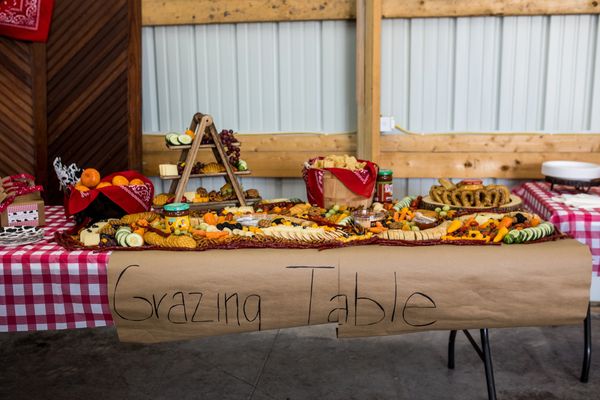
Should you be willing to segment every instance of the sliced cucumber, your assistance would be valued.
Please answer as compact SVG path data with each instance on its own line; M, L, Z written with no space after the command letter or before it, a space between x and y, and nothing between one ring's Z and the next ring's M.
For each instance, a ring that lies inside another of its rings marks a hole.
M543 237L543 231L536 226L537 227L530 228L533 230L535 237L534 235L534 240L537 240Z
M505 235L504 240L505 243L510 244L517 243L518 238L519 234L519 231L515 230L511 230Z
M144 241L142 236L137 233L131 233L126 236L124 240L127 246L132 247L140 247L144 245Z
M178 135L177 139L180 144L184 145L188 145L192 143L192 137L186 134L181 134L183 135Z
M171 144L171 142L174 137L176 138L179 135L176 133L169 133L165 135L165 141L169 144Z
M119 235L117 239L118 244L123 247L128 247L126 241L126 237L131 234L127 233L124 233L124 234Z
M406 196L401 200L396 203L393 207L396 211L400 211L403 208L409 208L411 203L412 203L412 197L408 196Z
M176 146L180 145L180 143L178 139L179 135L174 135L169 137L168 142L171 145Z
M131 233L129 230L123 229L121 229L117 231L115 235L115 239L116 239L119 244L125 237Z
M531 241L536 240L536 233L534 229L532 228L526 228L526 229L528 233L528 241Z
M339 225L345 226L351 223L353 220L352 216L347 216L342 219L342 220L337 223Z

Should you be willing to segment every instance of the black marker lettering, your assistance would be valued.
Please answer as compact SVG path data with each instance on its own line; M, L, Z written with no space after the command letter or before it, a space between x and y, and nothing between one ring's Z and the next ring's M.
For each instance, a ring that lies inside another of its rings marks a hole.
M311 271L311 279L310 290L309 303L308 316L307 325L310 325L311 314L312 306L313 289L314 285L314 271L315 273L314 267Z
M218 317L217 321L219 322L221 321L220 316L221 316L220 311L220 297L218 292L217 295L217 319Z
M420 292L415 292L409 296L406 301L403 308L402 315L403 320L409 325L415 327L421 327L428 326L434 324L437 320L428 323L422 324L412 323L407 320L406 311L408 308L425 309L437 308L435 302L432 298L425 294ZM431 305L424 306L420 306L414 303L411 305L409 303L414 296L418 296L428 301Z
M150 307L150 313L147 317L136 319L129 317L123 315L118 311L116 298L117 296L117 290L120 282L124 275L130 268L135 267L140 267L140 265L134 264L126 267L121 272L118 277L113 294L113 308L116 314L121 318L128 321L132 321L137 322L146 320L152 317L153 314L151 302L145 298L141 297L135 296L133 298L142 300L148 303Z
M155 295L154 294L152 295L154 312L155 312L156 319L159 319L159 311L160 305L165 297L168 295L165 292L158 302L158 304L157 304Z
M227 325L228 323L228 301L235 296L236 312L236 314L237 324L240 325L239 312L239 300L237 292L229 296L228 297L226 293L224 295L225 315L225 321Z
M329 300L332 301L337 298L343 296L345 301L345 307L341 307L332 309L329 313L328 316L328 322L339 322L339 318L332 320L331 317L334 312L338 310L344 310L345 313L344 322L348 322L349 311L348 308L348 299L347 295L343 294L339 294L334 296Z
M382 321L385 317L385 311L383 307L380 303L375 300L368 297L358 296L358 273L356 273L355 278L355 301L354 308L355 306L354 315L354 320L355 326L364 326L373 325L378 323ZM358 324L358 304L359 300L369 301L373 303L378 306L382 313L380 320L370 322L365 324Z
M194 312L191 318L191 322L214 322L214 320L196 320L195 318L199 308L203 295L203 293L201 292L190 292L189 295L199 295L198 301L195 308Z
M252 294L247 296L244 302L243 307L243 311L245 319L249 322L254 322L258 317L258 323L259 325L258 330L260 331L262 326L261 317L261 297L256 294ZM257 300L256 313L252 319L249 318L247 312L246 307L249 299L255 297Z
M184 324L188 321L186 313L185 302L185 300L183 292L179 291L179 292L174 293L172 297L174 301L177 295L181 295L181 303L175 304L170 307L168 313L167 317L169 321L175 324ZM184 319L184 321L176 321L171 318L171 312L177 307L182 307Z
M391 318L391 322L394 322L396 310L397 302L397 294L398 290L397 279L397 275L395 271L394 274L394 299L392 313Z

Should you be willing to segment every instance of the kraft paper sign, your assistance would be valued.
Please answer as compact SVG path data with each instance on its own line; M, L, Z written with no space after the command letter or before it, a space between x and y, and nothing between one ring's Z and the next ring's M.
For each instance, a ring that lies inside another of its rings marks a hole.
M340 317L339 337L384 335L415 331L573 324L582 322L587 312L592 269L591 256L588 247L574 240L561 240L537 244L504 246L439 246L395 248L386 253L385 262L375 262L358 248L348 248L341 264L340 292L348 294L352 303L347 314Z
M250 331L254 331L337 322L337 299L331 297L338 291L339 253L311 250L221 250L201 252L166 252L160 251L112 252L108 266L110 307L121 341L154 342Z
M571 324L582 322L586 314L591 277L591 256L586 246L571 239L530 245L498 246L442 246L410 247L366 246L322 251L265 249L194 252L171 252L149 251L112 253L109 262L109 292L111 310L121 341L156 342L231 333L337 322L340 337L398 334L415 331Z

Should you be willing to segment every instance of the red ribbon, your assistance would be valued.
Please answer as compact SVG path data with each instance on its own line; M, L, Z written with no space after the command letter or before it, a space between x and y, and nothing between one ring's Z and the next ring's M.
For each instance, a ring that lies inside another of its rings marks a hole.
M0 204L0 213L5 211L14 201L16 197L30 193L42 191L43 187L40 185L35 185L35 178L28 174L19 174L6 177L0 180L0 185L8 195Z

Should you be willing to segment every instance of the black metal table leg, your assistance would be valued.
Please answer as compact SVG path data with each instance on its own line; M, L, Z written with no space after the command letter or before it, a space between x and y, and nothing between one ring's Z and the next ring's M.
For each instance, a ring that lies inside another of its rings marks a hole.
M583 324L584 326L584 350L583 363L580 381L584 383L587 383L589 379L589 374L591 363L591 354L592 350L591 346L591 323L590 306L588 303L588 308L586 317Z
M452 330L450 333L448 345L448 368L450 369L454 369L455 365L455 344L457 332L456 330Z
M481 348L468 330L463 330L463 332L469 341L475 351L483 362L484 364L488 396L488 400L496 400L495 380L494 379L488 329L486 328L480 330L481 340ZM457 332L458 331L454 330L450 332L448 347L448 369L454 369L455 365L455 343Z
M482 351L484 356L483 358L487 385L488 397L489 400L496 400L496 394L494 377L492 363L489 341L489 336L487 328L480 330L481 341Z

